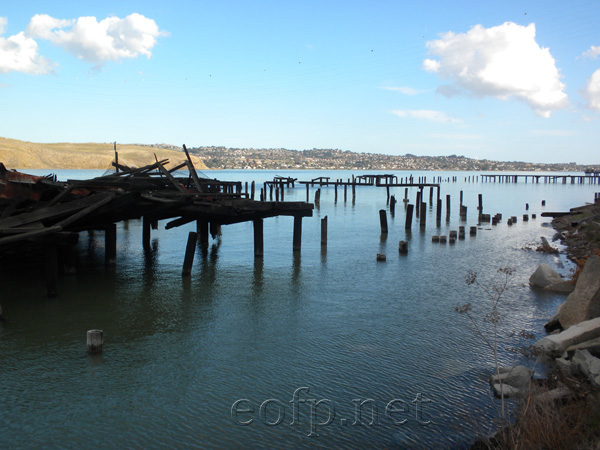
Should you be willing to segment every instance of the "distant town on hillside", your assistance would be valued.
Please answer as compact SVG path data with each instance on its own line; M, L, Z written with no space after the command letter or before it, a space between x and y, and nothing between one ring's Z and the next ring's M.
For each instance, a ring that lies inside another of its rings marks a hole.
M228 148L221 146L188 147L189 152L201 158L208 168L213 169L322 169L333 170L337 169L354 170L453 170L486 171L573 171L600 170L600 165L579 165L574 162L554 164L523 162L509 162L473 159L458 155L440 156L419 156L408 154L399 156L371 153L358 153L336 149L289 150L284 148L268 149L242 148ZM156 147L165 147L162 143Z

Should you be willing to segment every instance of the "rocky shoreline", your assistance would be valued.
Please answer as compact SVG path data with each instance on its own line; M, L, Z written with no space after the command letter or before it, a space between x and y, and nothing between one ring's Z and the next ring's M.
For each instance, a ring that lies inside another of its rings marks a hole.
M513 422L502 420L503 425L495 436L477 442L472 448L600 448L600 202L571 209L568 214L556 218L551 222L557 233L554 240L560 240L564 244L567 257L577 264L578 269L570 280L563 279L555 270L542 262L530 278L531 289L541 289L567 294L566 300L557 308L557 312L545 325L548 335L537 342L527 351L536 361L534 367L543 364L548 370L545 379L535 379L535 371L523 366L501 367L490 378L490 384L495 396L503 399L509 397L518 399ZM540 247L539 251L557 251L546 244Z
M570 214L555 218L552 222L552 226L557 232L556 238L560 240L566 247L567 257L575 262L580 261L587 256L591 255L596 250L600 248L600 202L570 209Z

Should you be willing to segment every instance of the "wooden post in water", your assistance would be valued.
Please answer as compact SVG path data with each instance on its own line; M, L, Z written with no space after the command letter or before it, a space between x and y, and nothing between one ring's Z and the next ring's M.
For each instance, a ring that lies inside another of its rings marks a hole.
M142 220L143 236L143 247L145 248L149 248L150 246L151 230L151 221L145 215Z
M53 298L57 296L58 268L57 245L51 243L45 245L45 271L47 290L47 297Z
M105 265L110 268L116 264L117 240L117 228L116 224L112 224L105 227Z
M209 224L207 220L198 219L196 225L197 233L199 242L202 247L208 246L209 238Z
M336 182L334 186L334 203L337 203L338 197L338 183Z
M299 252L301 249L302 222L302 216L298 215L294 216L293 240L293 252Z
M262 258L264 250L263 225L263 219L253 219L254 243L254 254L255 258Z
M87 343L87 354L95 354L103 352L103 330L88 330L86 339Z
M427 204L426 202L422 202L421 205L420 224L420 228L424 229L426 225L426 212Z
M386 186L386 191L387 197L386 204L388 204L389 206L390 198L390 187L388 186Z
M390 199L390 213L393 217L395 215L395 211L396 199L394 195L392 195Z
M383 234L387 234L388 232L388 228L386 211L383 209L379 211L380 221L381 233Z
M450 194L447 194L446 197L446 216L447 220L448 220L450 216L451 206L451 198Z
M325 216L325 217L321 219L321 245L323 246L327 246L327 216Z
M195 249L197 240L197 233L192 231L193 232L189 232L186 248L183 266L182 272L182 276L189 276L191 273L195 253Z
M251 199L254 200L255 194L255 181L252 181L251 184Z
M278 202L279 202L279 187L277 186L275 190L275 201Z
M431 187L430 186L429 197L429 204L432 205L433 203L433 189L435 188Z
M412 204L408 204L407 207L406 218L405 225L405 229L410 230L412 225L412 219L414 206Z
M269 184L269 195L270 201L273 201L273 184Z
M415 217L418 218L419 218L420 213L421 197L421 192L419 191L418 190L416 195L415 210Z
M306 183L306 201L308 204L309 200L309 185L310 184Z
M463 204L463 192L461 189L460 194L460 206L464 205Z
M347 184L345 184L344 187L344 202L348 201L347 200Z
M320 205L320 198L321 190L319 187L315 192L314 202L316 206Z
M437 199L436 212L436 225L439 226L441 222L442 201L440 198L439 198Z
M479 215L483 214L483 207L482 194L478 194L478 207Z

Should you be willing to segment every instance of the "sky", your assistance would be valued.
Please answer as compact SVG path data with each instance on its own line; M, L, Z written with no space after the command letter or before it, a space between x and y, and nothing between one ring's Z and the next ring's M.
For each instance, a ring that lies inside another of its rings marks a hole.
M180 1L0 1L0 136L34 142L104 142L293 149L332 148L357 152L428 156L457 154L479 159L557 163L600 164L600 1L383 1L326 0Z

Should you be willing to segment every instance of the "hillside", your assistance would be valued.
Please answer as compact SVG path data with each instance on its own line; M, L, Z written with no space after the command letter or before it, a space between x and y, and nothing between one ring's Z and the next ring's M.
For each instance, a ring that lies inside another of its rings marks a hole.
M114 148L113 143L57 143L45 144L28 142L0 137L0 162L10 169L109 169L114 158ZM125 165L138 167L153 163L156 155L160 159L169 159L171 166L186 159L182 149L177 150L173 147L165 146L124 145L117 144L117 149L120 163ZM200 170L206 170L206 166L199 157L192 155L192 159L196 168Z

